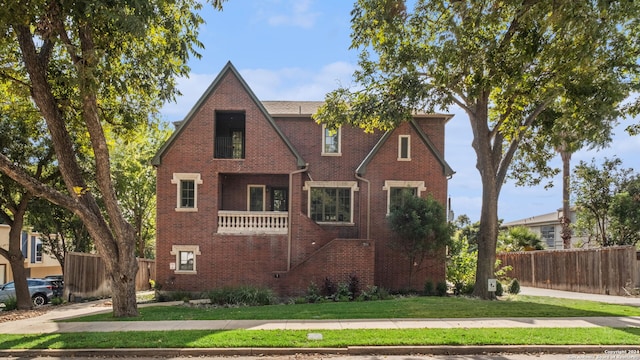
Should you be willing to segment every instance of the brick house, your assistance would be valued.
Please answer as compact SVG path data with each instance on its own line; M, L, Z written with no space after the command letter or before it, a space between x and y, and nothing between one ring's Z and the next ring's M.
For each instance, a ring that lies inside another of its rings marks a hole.
M157 170L157 200L156 281L166 290L201 291L226 286L250 285L271 288L281 295L302 295L312 282L321 287L326 277L339 284L357 276L362 288L373 285L395 290L411 288L422 289L426 281L441 282L445 277L445 249L426 259L415 272L413 284L408 284L409 263L403 256L390 248L389 241L393 238L386 221L389 207L397 200L399 192L406 188L423 197L429 194L445 205L447 194L447 181L453 172L444 159L444 128L451 115L423 114L389 132L365 133L360 129L345 126L336 131L326 129L310 117L323 102L279 101L260 102L232 64L228 63L158 152L153 162Z

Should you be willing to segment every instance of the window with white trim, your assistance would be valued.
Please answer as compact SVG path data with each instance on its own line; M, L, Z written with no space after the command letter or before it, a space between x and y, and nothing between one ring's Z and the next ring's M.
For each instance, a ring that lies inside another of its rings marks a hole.
M174 173L171 183L177 185L176 211L198 211L197 204L198 185L203 183L199 173Z
M198 245L173 245L170 254L176 256L176 259L174 272L177 274L197 274L196 260L198 255L201 255Z
M398 161L411 161L410 135L400 135L398 139Z
M323 124L322 131L323 134L322 139L322 156L341 156L341 128L332 129L327 127Z
M355 181L306 181L303 189L308 191L308 214L311 219L319 223L344 224L353 224L354 192L359 190Z
M248 185L247 192L247 209L250 211L265 211L265 185Z
M382 190L387 191L387 215L396 207L402 205L402 199L405 192L408 192L414 195L419 197L423 191L427 190L423 181L386 180Z

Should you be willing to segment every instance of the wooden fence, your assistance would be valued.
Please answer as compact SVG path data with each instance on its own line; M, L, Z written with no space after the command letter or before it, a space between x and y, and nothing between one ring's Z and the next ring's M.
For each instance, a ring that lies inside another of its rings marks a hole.
M623 246L593 249L580 249L501 253L497 255L497 259L501 260L501 266L511 265L514 269L508 273L509 277L518 279L521 285L526 286L587 293L618 295L625 295L625 288L633 288L638 286L638 267L636 257L636 248L632 246Z
M67 253L65 258L64 285L64 295L66 300L73 301L77 301L86 298L102 298L111 296L111 291L109 277L106 271L105 266L100 256L92 254L80 253ZM138 271L136 277L136 290L138 291L150 289L149 280L155 279L155 260L145 259L138 258Z

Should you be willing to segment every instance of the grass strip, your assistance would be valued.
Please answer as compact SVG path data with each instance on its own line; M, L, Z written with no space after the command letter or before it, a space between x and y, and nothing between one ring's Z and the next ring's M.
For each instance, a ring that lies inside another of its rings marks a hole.
M118 348L204 348L273 347L289 348L312 347L383 346L477 345L640 345L640 328L504 328L474 329L393 329L375 330L371 329L347 330L320 330L316 331L298 330L266 330L262 331L250 330L208 331L204 330L91 333L32 334L26 335L0 335L0 349L47 349ZM306 335L311 332L323 334L323 340L308 340Z
M335 319L375 319L398 318L463 318L564 317L621 316L640 316L640 307L617 305L590 301L518 295L495 301L490 301L464 297L410 297L379 301L361 302L332 302L313 304L299 304L228 308L222 307L170 306L139 307L140 316L133 318L114 318L111 312L64 320L65 321L145 321L172 320L251 320L318 319L322 320Z

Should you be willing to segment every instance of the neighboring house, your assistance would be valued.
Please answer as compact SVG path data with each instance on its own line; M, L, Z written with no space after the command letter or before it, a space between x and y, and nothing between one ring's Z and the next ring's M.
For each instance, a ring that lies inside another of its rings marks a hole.
M444 128L451 115L423 114L391 131L367 133L360 129L345 126L334 131L314 122L311 116L323 102L284 101L260 102L232 64L228 63L158 152L152 163L157 167L157 199L156 280L163 290L203 291L221 287L249 285L271 288L281 295L301 295L313 282L321 289L326 278L336 283L346 283L354 276L363 289L373 284L392 290L412 288L422 289L426 281L440 282L445 280L445 249L434 253L422 263L409 286L409 261L390 248L389 244L394 235L388 228L387 217L390 208L399 201L401 191L408 188L421 198L430 195L444 205L447 197L447 180L454 173L444 159Z
M62 274L62 270L60 264L54 256L45 254L43 252L40 234L28 231L23 231L21 235L21 249L25 259L24 266L27 272L27 277L36 278L40 278L49 275L57 275ZM13 276L9 262L5 257L0 256L0 285L13 280ZM8 250L9 246L9 236L10 226L5 224L0 224L0 247Z
M502 228L507 228L519 226L524 226L528 228L533 232L540 235L545 248L551 250L564 248L563 241L561 237L562 226L560 222L563 211L560 209L555 212L531 217L502 224ZM571 240L573 248L578 247L587 247L587 243L585 238L574 234ZM572 224L576 222L576 212L572 208L570 215L571 222Z

